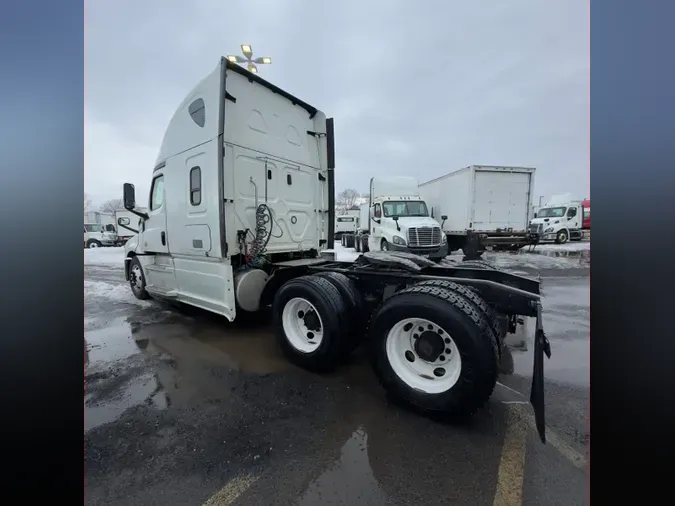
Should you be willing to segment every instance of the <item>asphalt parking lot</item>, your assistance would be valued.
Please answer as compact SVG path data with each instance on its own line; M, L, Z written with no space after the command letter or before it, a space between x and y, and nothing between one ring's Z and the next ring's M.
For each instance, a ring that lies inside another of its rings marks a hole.
M389 402L363 357L358 354L350 365L330 376L312 375L287 363L275 346L271 329L265 324L229 324L224 319L196 309L133 299L113 249L103 252L85 251L85 434L86 456L85 495L87 504L238 505L300 504L396 505L400 504L551 505L586 505L588 491L589 265L581 259L554 258L533 260L533 255L489 254L504 267L543 277L545 324L554 355L546 363L546 379L548 443L543 445L535 433L528 401L532 350L512 349L505 356L499 383L488 406L466 425L449 425L423 417Z

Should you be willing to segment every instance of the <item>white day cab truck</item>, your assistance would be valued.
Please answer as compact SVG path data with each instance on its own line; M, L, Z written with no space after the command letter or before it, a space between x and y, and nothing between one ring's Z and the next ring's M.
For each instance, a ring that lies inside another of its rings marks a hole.
M551 350L543 331L539 280L503 272L484 262L434 262L421 256L392 250L364 253L354 262L342 262L322 257L321 251L333 248L335 203L334 176L335 161L333 120L317 109L222 57L219 65L188 94L169 122L151 178L148 211L137 211L134 185L124 184L124 207L141 217L140 231L125 244L125 274L134 295L140 299L154 297L185 303L222 315L228 320L267 311L272 316L279 347L294 364L316 372L330 371L341 365L361 343L366 346L377 377L389 393L421 410L469 416L485 404L495 387L504 338L515 331L518 315L537 317L532 401L540 435L544 441L543 358ZM390 219L397 214L381 212L377 219Z
M567 195L551 198L546 205L538 209L530 223L530 232L535 239L535 242L546 241L553 241L558 244L564 244L570 241L581 241L583 237L584 201L568 201Z
M422 196L430 206L434 217L441 220L443 230L446 235L450 251L462 250L467 258L478 257L487 249L501 249L516 250L533 242L528 227L534 183L535 168L523 167L472 165L421 184L419 189Z
M426 202L420 196L417 178L411 177L396 176L392 177L371 177L369 203L361 206L360 230L354 238L346 238L346 246L355 248L357 252L405 252L440 261L448 255L447 241L439 223L430 216ZM367 209L367 214L363 211Z
M105 231L105 226L99 223L84 223L84 248L94 248L115 246L118 241L117 233Z

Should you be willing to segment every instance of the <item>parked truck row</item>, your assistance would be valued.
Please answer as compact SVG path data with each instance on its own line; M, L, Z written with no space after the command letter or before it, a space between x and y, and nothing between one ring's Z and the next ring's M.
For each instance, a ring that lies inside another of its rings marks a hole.
M531 399L540 436L544 442L543 356L550 356L550 347L543 331L539 281L499 270L486 262L456 262L444 259L438 263L423 256L443 255L448 240L432 217L416 182L403 179L385 181L371 180L367 236L368 250L354 262L339 262L321 255L332 248L335 235L334 124L323 112L222 57L218 66L191 91L177 109L168 126L151 177L148 211L137 208L134 185L124 184L124 207L140 218L140 230L125 245L125 275L135 296L141 299L155 297L189 304L224 316L229 322L242 315L271 314L280 348L294 364L316 372L330 371L344 363L358 346L364 345L379 381L390 394L419 409L457 415L472 414L487 402L495 386L506 334L515 332L521 315L536 318L533 379Z
M477 258L487 249L515 250L542 241L553 241L560 244L583 239L583 229L590 229L590 200L560 202L553 198L530 218L536 168L530 167L472 165L418 185L416 178L404 177L372 178L369 202L362 205L359 219L343 216L336 217L336 237L346 247L353 247L358 252L393 250L411 252L439 260L449 253L460 250L469 258Z

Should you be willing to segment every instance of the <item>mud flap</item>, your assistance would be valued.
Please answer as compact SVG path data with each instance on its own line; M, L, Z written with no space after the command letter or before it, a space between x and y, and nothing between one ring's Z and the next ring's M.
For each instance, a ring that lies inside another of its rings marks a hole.
M545 425L544 379L544 353L550 360L551 354L550 343L543 331L541 303L537 303L537 311L534 350L534 362L532 383L530 401L533 407L535 418L536 427L542 442L546 444Z

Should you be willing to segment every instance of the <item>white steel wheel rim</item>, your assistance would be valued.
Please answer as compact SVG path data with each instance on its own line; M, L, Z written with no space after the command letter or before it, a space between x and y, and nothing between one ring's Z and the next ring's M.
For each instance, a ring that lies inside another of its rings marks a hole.
M411 388L429 394L435 394L444 392L452 388L458 381L462 368L462 363L459 350L454 340L442 327L431 321L419 318L407 318L396 323L388 333L385 346L387 358L392 369L397 376ZM418 354L415 347L415 342L421 334L420 327L438 334L443 341L444 347L441 355L431 362L422 359ZM443 369L443 374L439 376L437 369ZM411 352L414 357L413 361L408 360Z
M98 243L94 242L93 242L91 243L90 243L89 247L92 248L99 248Z
M312 353L320 346L323 338L324 328L323 322L319 313L313 305L305 299L300 297L296 297L289 300L284 307L282 313L282 324L284 332L290 344L297 350L303 353ZM319 328L308 328L305 318L310 312L314 312L317 318Z
M137 264L132 267L132 279L131 279L133 290L140 291L143 287L142 285L143 281L143 277L141 269Z

